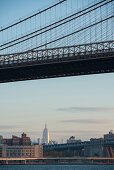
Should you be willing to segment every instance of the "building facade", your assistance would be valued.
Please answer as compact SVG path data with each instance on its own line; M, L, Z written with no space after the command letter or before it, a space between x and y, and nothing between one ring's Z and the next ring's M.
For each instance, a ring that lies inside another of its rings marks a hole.
M10 158L24 158L22 157L27 158L42 158L43 156L43 146L41 145L23 146L9 146L4 144L0 144L0 157L7 158L5 157Z
M24 158L22 157L27 158L25 157L30 158L28 157L32 158L36 158L43 157L43 146L41 145L33 145L31 144L31 140L24 132L23 134L22 132L21 137L18 137L13 135L12 138L8 139L4 139L1 135L0 138L0 157L7 158L5 157L10 158Z
M22 145L27 146L31 145L31 141L29 137L27 137L27 135L23 132L21 135L21 137L18 137L13 135L11 139L3 139L3 143L9 146L21 146Z
M93 138L92 137L88 143L84 145L84 156L89 157L103 157L103 140L104 142L103 138L97 138L99 139Z
M108 141L106 142L110 141L114 141L114 134L112 130L110 130L109 133L104 135L104 141Z
M109 133L104 135L104 138L99 138L95 139L91 138L89 142L84 146L84 156L91 157L114 157L114 134L112 130Z

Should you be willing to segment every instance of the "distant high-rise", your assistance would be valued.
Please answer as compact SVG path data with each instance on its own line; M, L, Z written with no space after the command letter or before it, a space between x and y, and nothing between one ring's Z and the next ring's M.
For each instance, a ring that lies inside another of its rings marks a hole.
M0 134L0 144L3 144L3 138Z
M37 139L38 145L40 145L40 138Z
M46 122L45 124L45 127L43 131L43 136L42 143L47 145L49 142L49 132L46 126Z

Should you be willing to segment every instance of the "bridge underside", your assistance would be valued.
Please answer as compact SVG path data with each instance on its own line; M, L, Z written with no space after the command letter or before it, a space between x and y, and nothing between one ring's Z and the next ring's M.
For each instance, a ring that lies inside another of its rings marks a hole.
M105 56L97 58L87 59L89 60L84 59L76 60L68 60L60 61L60 58L59 61L58 61L47 63L40 64L36 63L32 63L28 65L16 65L11 67L1 68L0 71L0 83L7 82L21 81L25 80L42 79L50 78L63 77L70 76L87 75L92 74L107 73L114 72L114 59L113 52L112 54L108 54Z

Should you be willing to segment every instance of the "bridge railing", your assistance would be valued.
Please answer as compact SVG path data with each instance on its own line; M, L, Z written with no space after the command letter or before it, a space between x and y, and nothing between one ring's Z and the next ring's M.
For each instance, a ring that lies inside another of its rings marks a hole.
M112 52L114 52L114 41L109 41L107 42L100 42L96 43L86 44L71 46L60 47L56 48L40 50L34 50L21 53L8 54L4 55L0 55L0 67L7 67L14 65L27 64L31 64L35 63L39 64L55 62L67 60L79 60L84 59L95 58L101 56L98 54L104 54L102 57L104 56L105 58L105 54Z

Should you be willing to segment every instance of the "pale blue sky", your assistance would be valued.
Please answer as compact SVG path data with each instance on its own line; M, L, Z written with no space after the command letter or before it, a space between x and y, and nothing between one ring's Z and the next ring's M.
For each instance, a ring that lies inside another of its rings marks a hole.
M88 139L91 137L102 137L103 134L108 132L110 129L114 129L114 73L110 74L105 74L73 77L38 80L19 82L0 84L0 134L6 137L11 137L12 134L20 135L23 131L27 133L30 137L34 138L41 137L44 126L45 121L47 122L47 126L50 132L50 137L51 139L60 141L62 137L65 140L72 135L76 136L76 138L80 138L84 140ZM35 0L0 0L0 22L1 26L5 25L20 17L30 13L35 10L49 4L50 0L41 0L43 1Z

